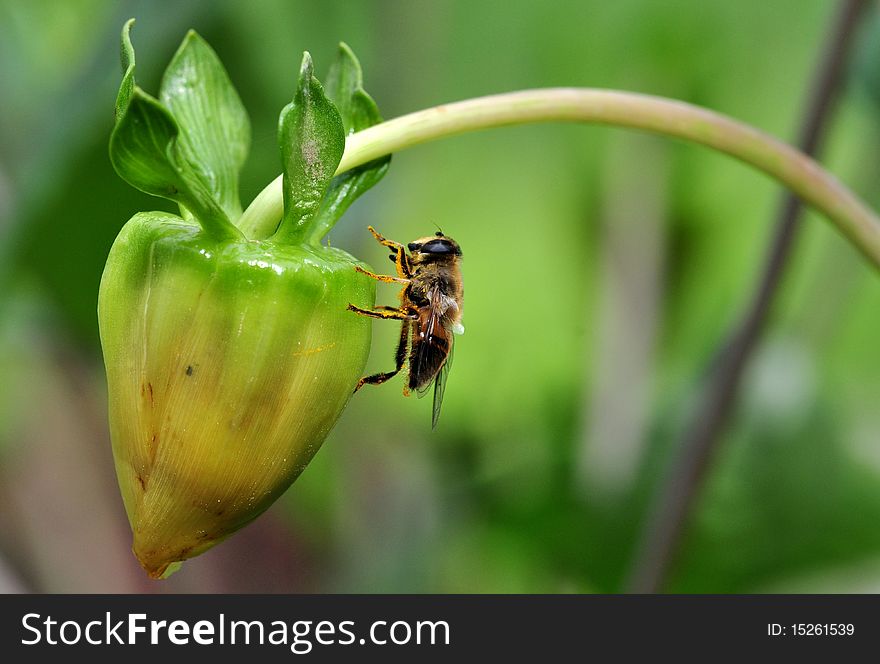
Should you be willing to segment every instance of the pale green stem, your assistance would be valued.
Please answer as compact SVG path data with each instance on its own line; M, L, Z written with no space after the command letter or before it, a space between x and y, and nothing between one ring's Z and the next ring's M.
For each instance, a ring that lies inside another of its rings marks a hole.
M829 218L850 241L876 266L880 268L880 218L843 185L813 160L790 146L758 130L720 114L679 101L633 93L597 89L551 88L500 94L443 105L409 114L371 127L348 137L345 153L336 173L340 173L389 153L440 138L492 127L554 121L594 123L632 128L687 140L721 151L761 170L788 187L804 201ZM282 215L282 191L280 175L259 194L240 219L239 226L247 237L259 239L272 235Z

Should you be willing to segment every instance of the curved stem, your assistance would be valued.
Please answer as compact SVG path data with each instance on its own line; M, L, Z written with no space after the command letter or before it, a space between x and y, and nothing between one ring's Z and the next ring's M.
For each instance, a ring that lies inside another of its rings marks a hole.
M592 123L632 128L687 140L721 151L761 170L788 187L804 201L829 218L872 264L880 268L880 218L851 192L809 157L788 145L758 130L720 114L682 102L647 95L609 90L570 88L547 88L494 95L439 106L402 116L350 135L337 174L389 153L440 138L493 127L555 121ZM280 175L258 195L238 224L247 237L264 236L267 228L275 228L283 213Z

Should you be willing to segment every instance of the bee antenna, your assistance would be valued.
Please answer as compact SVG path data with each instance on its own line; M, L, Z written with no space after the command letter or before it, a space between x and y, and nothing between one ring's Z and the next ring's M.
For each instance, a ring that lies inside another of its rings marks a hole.
M434 222L435 227L439 230L435 233L435 236L440 237L444 237L444 234L442 230L439 225Z

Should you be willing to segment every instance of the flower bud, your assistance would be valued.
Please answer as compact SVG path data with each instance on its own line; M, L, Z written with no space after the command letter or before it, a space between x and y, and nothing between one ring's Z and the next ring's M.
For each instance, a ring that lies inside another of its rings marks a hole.
M372 303L374 296L372 281L353 270L357 262L341 250L249 242L207 243L197 227L161 213L140 213L125 226L111 250L100 288L99 319L108 380L111 434L118 478L134 537L133 551L151 576L161 576L169 563L197 555L252 520L272 503L304 469L339 416L366 364L370 341L370 323L345 311L349 302Z
M134 52L128 36L130 21L122 31L123 81L116 104L117 120L110 142L110 158L119 175L140 190L178 202L182 216L159 212L138 213L123 227L110 252L100 286L98 316L108 384L110 429L116 470L125 508L133 531L133 551L150 577L162 578L184 560L204 552L258 516L296 479L317 451L347 403L366 365L371 333L369 321L348 311L348 304L371 308L375 300L375 282L354 268L369 268L341 250L321 245L320 240L357 196L377 182L387 169L387 158L334 177L347 133L380 121L374 104L362 89L359 64L344 44L328 82L341 113L312 74L311 61L306 53L294 101L283 110L279 130L283 169L284 215L281 221L254 215L243 224L236 180L250 141L247 117L215 53L191 31L165 72L158 100L144 93L134 82Z

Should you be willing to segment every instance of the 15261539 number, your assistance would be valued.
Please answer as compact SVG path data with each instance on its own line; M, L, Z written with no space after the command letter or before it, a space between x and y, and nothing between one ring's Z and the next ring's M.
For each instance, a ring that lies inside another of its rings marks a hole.
M854 624L830 623L794 623L790 625L790 634L793 636L852 636L854 633Z

